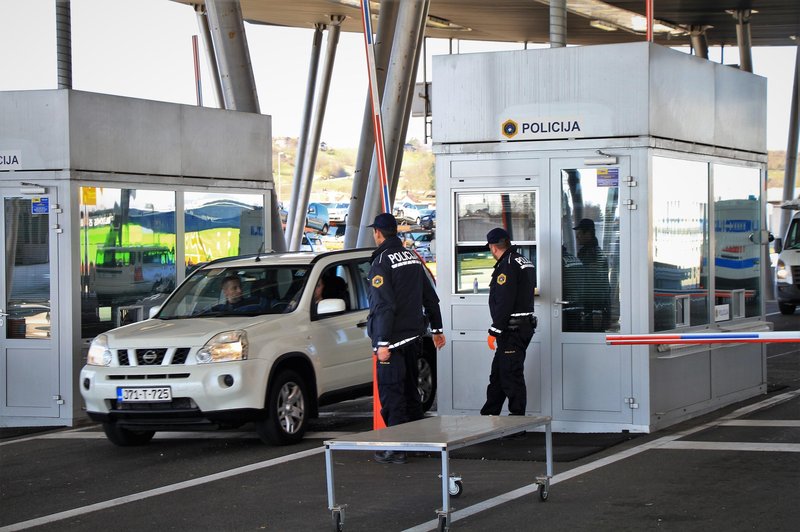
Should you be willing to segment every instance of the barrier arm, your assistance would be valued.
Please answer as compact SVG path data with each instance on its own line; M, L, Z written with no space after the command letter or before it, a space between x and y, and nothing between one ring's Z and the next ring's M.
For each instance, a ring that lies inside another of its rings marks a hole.
M607 335L606 340L607 345L644 345L667 344L702 344L725 343L800 343L800 331L772 331L770 332L735 332L670 334Z

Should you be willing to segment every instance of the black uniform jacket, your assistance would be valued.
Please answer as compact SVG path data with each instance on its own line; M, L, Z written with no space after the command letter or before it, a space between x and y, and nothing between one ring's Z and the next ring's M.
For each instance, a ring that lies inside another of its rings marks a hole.
M514 317L532 316L534 308L533 302L536 279L535 267L528 259L516 252L512 245L498 260L495 265L490 284L489 302L492 324L489 330L490 335L499 336L508 328L510 320Z
M372 341L373 348L384 347L396 347L426 333L427 329L426 316L433 333L442 333L442 321L438 297L421 261L416 253L403 247L402 243L397 236L387 238L373 253L368 278L370 283L369 296L370 312L368 318L368 333Z

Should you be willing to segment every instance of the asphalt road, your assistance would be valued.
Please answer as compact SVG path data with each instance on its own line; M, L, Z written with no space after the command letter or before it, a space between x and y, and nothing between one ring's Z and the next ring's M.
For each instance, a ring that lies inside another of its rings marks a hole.
M451 458L451 468L464 478L464 493L453 501L452 530L530 530L537 527L552 530L795 530L800 519L800 353L797 344L773 344L768 347L768 377L769 393L650 435L642 435L576 461L556 463L548 502L540 502L531 485L535 476L543 473L544 464L536 461ZM93 426L0 438L0 530L188 530L330 530L322 440L341 434L370 429L370 400L359 400L328 409L301 444L289 447L266 447L250 432L160 434L146 447L116 448ZM380 465L366 452L334 453L336 501L346 504L344 530L436 530L435 510L441 506L438 474L442 468L437 456L415 456L405 465ZM770 315L776 330L798 330L800 312L792 316Z

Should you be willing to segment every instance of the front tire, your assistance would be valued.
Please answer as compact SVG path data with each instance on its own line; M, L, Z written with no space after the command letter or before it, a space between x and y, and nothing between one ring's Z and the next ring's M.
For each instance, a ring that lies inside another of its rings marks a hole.
M796 305L787 303L780 303L778 304L781 314L788 315L790 315L794 313L796 308Z
M106 422L102 424L107 439L114 444L121 447L138 446L145 445L154 437L155 431L134 431L120 427L116 422Z
M267 418L256 422L256 430L260 438L266 443L274 445L286 445L296 443L302 439L307 427L308 419L308 408L310 404L307 386L301 376L292 370L286 370L279 373L273 380L268 389L267 398Z

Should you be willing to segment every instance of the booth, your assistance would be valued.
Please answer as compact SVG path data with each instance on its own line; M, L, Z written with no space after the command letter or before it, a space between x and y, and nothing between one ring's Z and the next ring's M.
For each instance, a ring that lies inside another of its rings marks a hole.
M257 251L261 245L271 246L268 219L271 179L271 118L267 116L66 90L0 92L0 235L6 246L0 249L4 266L0 278L0 426L70 426L84 418L77 380L90 339L114 327L148 318L150 310L160 305L169 293L197 264L222 257Z
M495 262L486 248L486 234L492 227L505 227L519 251L537 267L535 309L539 323L525 361L529 415L552 416L554 431L601 432L649 432L767 391L765 347L755 344L609 346L605 334L767 330L764 311L767 236L764 227L764 192L766 175L766 79L647 42L636 43L442 56L434 57L433 132L437 182L437 284L448 342L438 358L438 410L445 414L477 414L484 401L493 353L487 347L489 279Z

